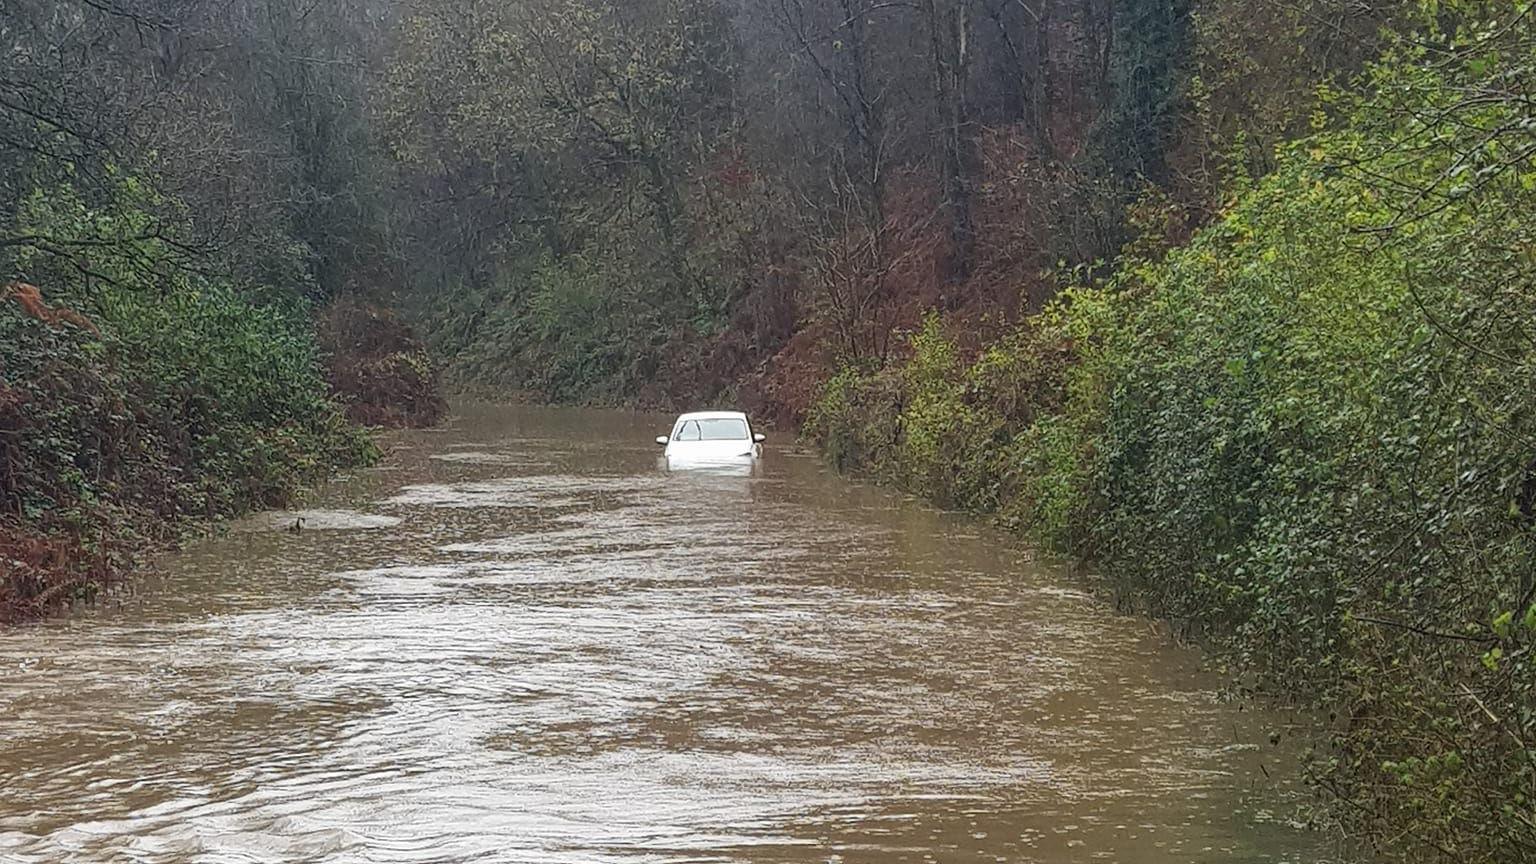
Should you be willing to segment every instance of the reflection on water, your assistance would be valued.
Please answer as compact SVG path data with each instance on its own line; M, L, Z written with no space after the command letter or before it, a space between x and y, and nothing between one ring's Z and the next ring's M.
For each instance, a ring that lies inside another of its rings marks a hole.
M470 408L446 430L399 436L388 466L334 485L309 512L261 516L168 562L167 572L118 605L0 636L0 861L1015 862L1312 862L1324 859L1321 841L1289 824L1298 807L1289 778L1294 755L1267 743L1285 719L1223 704L1191 652L1170 646L1141 621L1116 615L1053 567L1038 565L976 525L828 475L813 458L773 451L744 473L662 470L637 417L592 412Z

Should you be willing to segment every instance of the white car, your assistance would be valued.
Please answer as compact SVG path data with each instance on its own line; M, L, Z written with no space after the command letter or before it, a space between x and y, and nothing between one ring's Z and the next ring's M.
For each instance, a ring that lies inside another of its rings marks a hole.
M763 434L754 434L746 414L738 412L699 412L684 414L678 418L670 435L658 437L655 442L665 448L664 455L670 467L680 467L689 464L745 464L761 456L761 444L767 439Z

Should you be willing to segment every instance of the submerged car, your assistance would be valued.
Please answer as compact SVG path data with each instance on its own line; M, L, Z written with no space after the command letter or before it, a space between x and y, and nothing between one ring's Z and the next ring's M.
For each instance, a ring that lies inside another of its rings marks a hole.
M746 414L739 412L699 412L681 415L677 420L670 435L658 437L655 442L665 448L664 455L670 467L680 467L689 464L729 464L750 462L761 456L761 444L767 439L764 435L754 433Z

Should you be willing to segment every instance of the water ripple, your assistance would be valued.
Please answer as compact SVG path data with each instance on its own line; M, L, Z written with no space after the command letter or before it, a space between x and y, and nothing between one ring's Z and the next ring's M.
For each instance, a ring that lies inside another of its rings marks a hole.
M666 419L528 409L470 409L448 431L399 435L393 464L332 486L310 512L262 516L176 557L138 592L72 618L0 635L0 861L261 862L1056 862L1108 860L1132 864L1323 861L1323 843L1292 825L1300 799L1288 772L1294 753L1267 740L1287 718L1225 704L1194 655L1108 608L1066 575L968 522L832 476L813 460L774 453L750 476L666 474L637 428Z

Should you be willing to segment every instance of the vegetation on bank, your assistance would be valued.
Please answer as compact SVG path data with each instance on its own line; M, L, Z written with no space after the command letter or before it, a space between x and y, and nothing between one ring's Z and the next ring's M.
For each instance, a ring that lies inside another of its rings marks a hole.
M324 357L326 377L334 397L340 402L349 420L362 426L386 428L425 428L438 424L448 412L440 384L436 364L420 337L392 310L351 297L334 301L321 312L318 323L319 346Z
M59 258L27 246L15 256L14 267L27 281L14 283L0 302L0 542L0 612L10 619L38 614L111 584L148 549L177 539L192 525L284 503L303 485L339 467L364 464L376 456L372 443L330 398L305 304L279 296L263 301L227 282L168 267L168 242L145 231L145 192L126 177L118 183L116 200L102 207L86 205L68 185L36 192L10 228L18 236L89 238L97 245L88 257Z
M1066 292L1047 311L973 356L962 352L951 328L934 316L912 340L910 360L889 368L851 368L830 381L807 426L838 465L874 472L947 505L983 512L1054 548L1093 560L1130 599L1211 645L1273 697L1304 699L1334 718L1310 767L1335 798L1347 836L1390 858L1455 862L1536 861L1536 345L1531 328L1536 319L1536 172L1525 105L1499 97L1536 85L1536 51L1514 10L1459 4L1466 17L1402 40L1366 73L1359 100L1337 97L1348 122L1285 147L1269 177L1238 187L1217 220L1165 255L1128 259L1106 284Z
M255 17L225 5L20 1L0 6L0 47L8 62L0 85L0 319L0 620L30 619L94 594L125 576L151 552L213 522L291 500L304 485L376 458L377 450L361 426L431 423L442 411L434 370L410 332L363 299L362 285L391 270L380 221L370 217L360 189L348 187L361 161L354 127L337 119L344 58L318 50L297 60L292 53L320 32L339 33L335 17L310 23L270 3Z
M365 427L431 426L446 412L432 364L419 340L390 313L354 299L330 304L317 318L309 303L285 291L245 286L172 266L168 241L145 231L148 201L140 183L123 179L116 200L102 208L87 206L68 185L33 196L10 229L21 235L90 238L91 253L63 258L24 247L13 261L22 277L0 293L0 621L30 619L79 599L88 599L125 576L150 553L214 522L257 509L279 507L338 469L370 464L379 454Z

